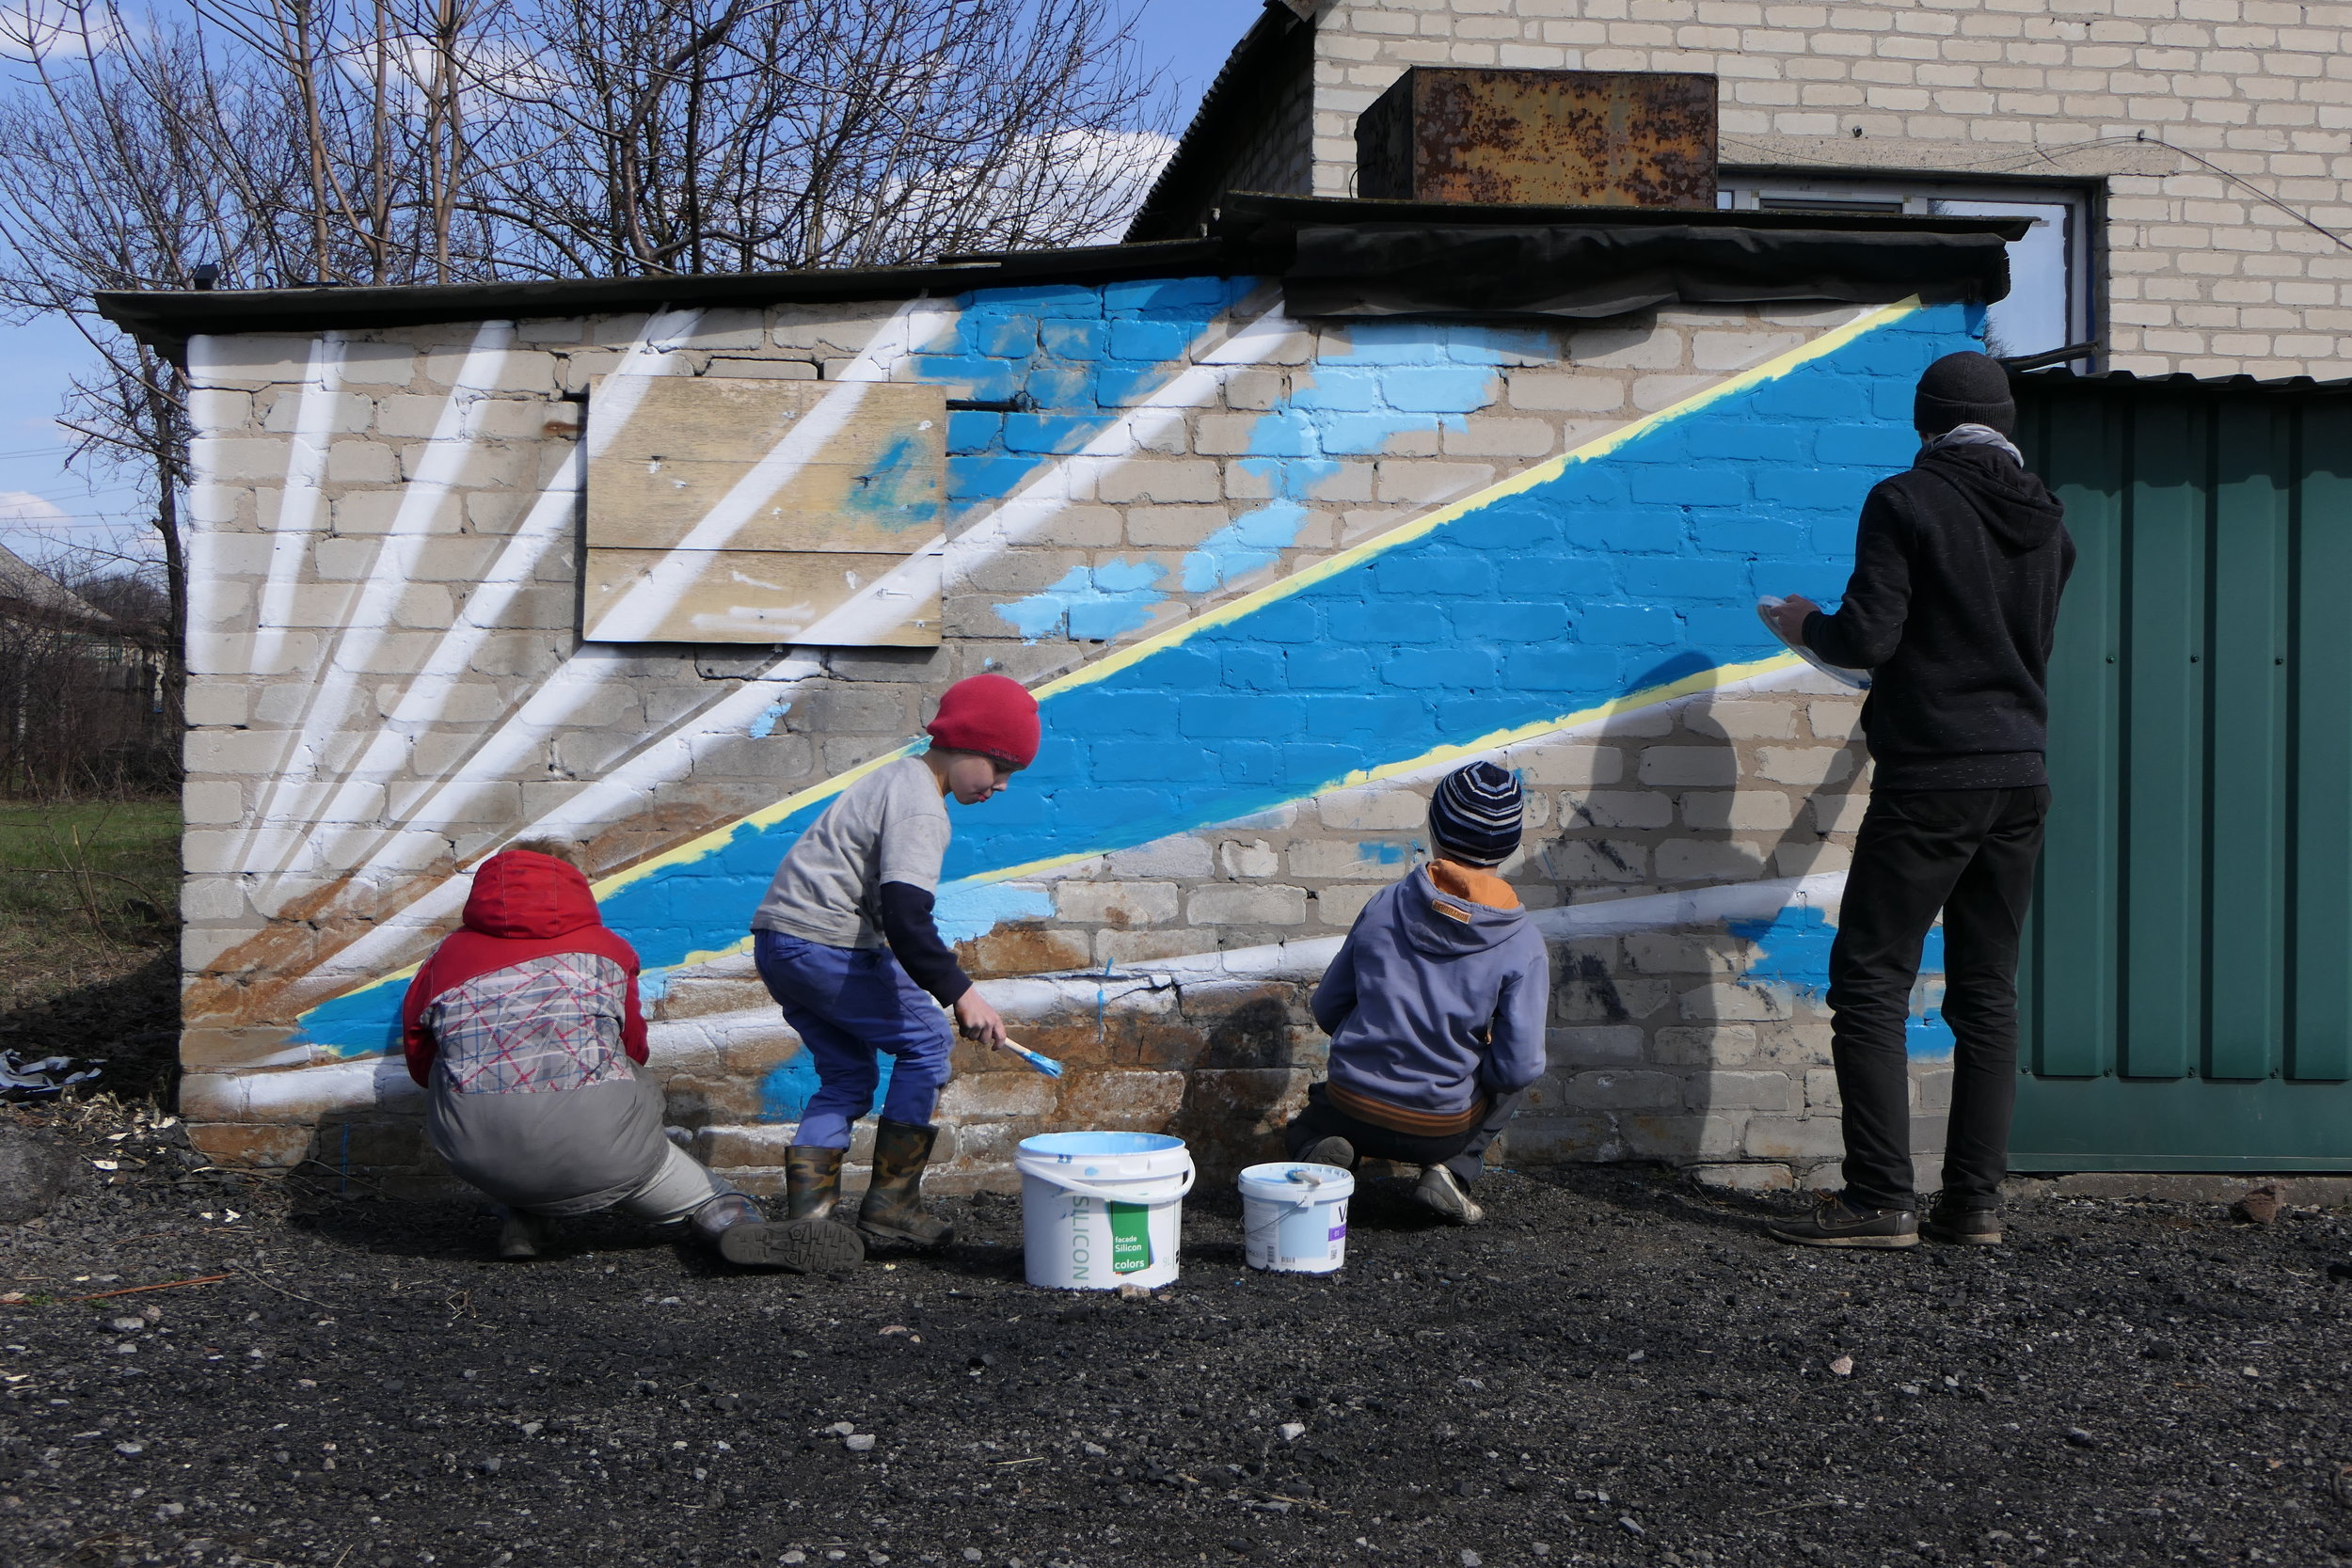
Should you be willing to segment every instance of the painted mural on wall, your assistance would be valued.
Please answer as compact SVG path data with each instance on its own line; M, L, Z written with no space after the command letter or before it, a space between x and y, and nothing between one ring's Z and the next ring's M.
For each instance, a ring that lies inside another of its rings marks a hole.
M1048 582L988 599L989 635L1073 648L1075 667L1039 687L1046 740L1037 764L1005 798L959 813L941 923L960 939L1056 915L1055 879L1100 858L1324 800L1403 788L1470 753L1525 756L1645 712L1816 680L1769 639L1751 608L1765 592L1834 597L1849 564L1854 515L1868 485L1911 459L1910 390L1921 367L1981 334L1977 308L1913 303L1860 311L1745 368L1710 376L1658 408L1340 547L1301 548L1333 497L1374 483L1384 456L1435 451L1492 403L1510 368L1559 357L1547 333L1483 325L1360 321L1309 362L1299 331L1249 279L1184 279L998 291L906 304L827 376L847 405L880 380L940 382L960 401L1014 406L948 415L946 525L900 570L949 583L948 639L957 637L955 589L1055 529L1234 379L1271 363L1288 367L1281 392L1216 421L1226 467L1255 497L1175 557L1098 551ZM263 905L269 876L303 860L356 865L396 846L400 831L465 821L552 736L580 722L622 651L583 642L451 767L354 828L353 794L373 790L404 721L428 721L551 551L567 546L581 472L696 322L656 316L606 373L579 457L563 463L388 705L382 736L356 743L342 726L434 546L439 515L485 417L514 327L483 325L307 698L284 762L232 857ZM598 883L607 920L644 955L655 991L739 956L749 914L782 852L841 787L895 752L848 768ZM1745 943L1751 988L1818 994L1840 876L1758 876L1540 911L1550 935L1710 927ZM368 1058L386 1050L408 963L464 896L458 876L300 964L304 1005L271 1065ZM358 348L322 338L294 411L253 634L197 648L199 677L283 668L294 605L338 409L338 357ZM690 768L698 737L770 735L820 674L806 654L785 649L737 691L501 834L579 831L653 795ZM1117 967L1077 987L1106 1006L1194 961L1227 975L1309 972L1336 936ZM813 627L886 625L910 597L886 573ZM1413 847L1410 830L1369 836L1361 852L1392 876ZM1925 988L1914 1050L1949 1051ZM1154 470L1169 502L1201 499L1183 464ZM788 1115L795 1080L783 1071L769 1097Z

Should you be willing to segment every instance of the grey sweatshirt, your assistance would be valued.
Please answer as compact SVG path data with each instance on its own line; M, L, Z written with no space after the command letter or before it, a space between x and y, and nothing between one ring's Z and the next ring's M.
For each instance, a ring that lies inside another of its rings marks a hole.
M1418 866L1405 879L1375 895L1361 911L1312 999L1316 1021L1331 1037L1329 1078L1334 1085L1393 1106L1440 1115L1465 1111L1481 1100L1512 1092L1534 1081L1544 1070L1549 970L1545 944L1522 908L1502 909L1439 890L1426 866Z

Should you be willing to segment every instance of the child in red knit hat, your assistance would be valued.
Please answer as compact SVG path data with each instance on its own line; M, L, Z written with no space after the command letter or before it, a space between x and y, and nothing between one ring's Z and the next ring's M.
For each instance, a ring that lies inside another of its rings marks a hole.
M499 1254L516 1259L536 1257L548 1242L553 1220L609 1209L657 1222L684 1221L690 1232L734 1262L806 1272L848 1267L864 1256L860 1238L840 1225L767 1225L756 1204L672 1145L663 1132L661 1085L643 1069L648 1055L634 949L603 925L590 886L568 845L536 840L495 854L476 869L461 925L421 967L403 1003L405 1047L410 1076L426 1088L428 1138L456 1174L507 1206Z
M936 929L932 910L950 828L944 799L973 806L994 797L1036 756L1041 734L1036 700L1020 684L1001 674L980 674L957 683L943 696L926 752L887 762L845 790L788 850L753 922L755 962L763 980L810 1053L819 1080L787 1157L789 1220L829 1220L838 1201L841 1167L854 1123L873 1102L882 1053L895 1060L875 1138L871 1180L858 1213L858 1226L875 1237L935 1246L952 1239L952 1226L923 1210L918 1187L934 1142L933 1107L948 1075L952 1036L942 1006L966 1037L1001 1046L1006 1033L997 1012L977 993Z

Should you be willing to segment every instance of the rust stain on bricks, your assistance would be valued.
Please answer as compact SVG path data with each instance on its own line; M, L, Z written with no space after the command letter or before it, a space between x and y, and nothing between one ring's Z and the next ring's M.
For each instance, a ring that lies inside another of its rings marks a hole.
M453 854L385 886L364 881L353 871L286 903L262 928L225 950L183 986L183 1017L188 1025L293 1027L304 1010L352 988L352 976L323 978L316 973L323 964L378 927L384 919L406 910L478 864L493 849L460 861ZM591 879L611 875L739 819L745 808L740 800L673 799L602 828L582 846ZM383 962L384 973L394 972L424 955L456 923L454 912L443 927L418 931L412 948Z

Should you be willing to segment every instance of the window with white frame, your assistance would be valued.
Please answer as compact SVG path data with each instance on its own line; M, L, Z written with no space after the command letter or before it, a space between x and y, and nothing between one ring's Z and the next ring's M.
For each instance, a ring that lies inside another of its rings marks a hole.
M2011 292L1988 309L1988 348L1996 357L2039 355L2092 340L2095 335L2090 194L2080 186L2019 182L1976 183L1896 177L1818 177L1727 171L1719 183L1718 206L1730 210L2024 217L2033 224L2025 237L2009 245Z

